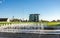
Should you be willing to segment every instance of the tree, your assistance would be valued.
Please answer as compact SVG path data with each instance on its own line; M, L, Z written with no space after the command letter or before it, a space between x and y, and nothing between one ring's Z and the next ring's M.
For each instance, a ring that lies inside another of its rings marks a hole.
M50 22L47 20L41 20L41 22Z
M60 22L60 20L57 20L57 22Z
M20 22L22 20L18 19L13 19L9 21L13 22Z
M53 22L57 22L54 20L50 21Z

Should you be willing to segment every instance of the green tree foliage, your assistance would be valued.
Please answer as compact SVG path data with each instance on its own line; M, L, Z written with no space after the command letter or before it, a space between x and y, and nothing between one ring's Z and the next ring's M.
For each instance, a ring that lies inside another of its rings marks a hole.
M50 21L53 22L57 22L54 20Z
M50 22L47 20L41 20L41 22Z
M20 22L22 20L18 19L13 19L9 21L13 22Z

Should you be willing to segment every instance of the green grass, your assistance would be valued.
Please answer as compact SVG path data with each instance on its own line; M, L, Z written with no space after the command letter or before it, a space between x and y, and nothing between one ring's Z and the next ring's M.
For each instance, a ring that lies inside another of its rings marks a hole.
M32 24L37 24L38 22L0 22L0 26L2 24L29 24L34 23ZM40 23L41 22L39 22L39 23Z
M41 22L0 22L0 25L8 24L6 25L11 24L32 24L30 23L35 24L40 24ZM60 24L60 22L42 22L44 24L50 26L58 26L56 25Z
M47 25L50 26L58 26L56 25L60 24L60 22L48 22Z

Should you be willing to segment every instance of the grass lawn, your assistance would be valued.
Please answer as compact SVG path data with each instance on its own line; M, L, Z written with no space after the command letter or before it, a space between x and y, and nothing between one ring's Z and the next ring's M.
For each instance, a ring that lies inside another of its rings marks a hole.
M48 22L47 25L50 26L56 26L60 24L60 22Z
M0 25L7 24L37 24L41 22L0 22Z
M6 25L11 24L32 24L30 23L35 24L40 24L41 22L0 22L0 25L8 24ZM43 22L45 23L42 22L44 25L53 26L58 26L56 25L60 24L60 22Z

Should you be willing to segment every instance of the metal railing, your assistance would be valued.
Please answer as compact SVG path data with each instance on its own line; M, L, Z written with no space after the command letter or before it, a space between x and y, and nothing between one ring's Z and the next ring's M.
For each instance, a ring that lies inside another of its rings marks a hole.
M32 33L45 34L60 34L60 30L44 30L44 26L43 28L44 24L43 23L41 27L41 24L35 24L31 23L33 24L13 24L5 25L0 27L0 32L5 32L18 33ZM41 29L42 26L43 29Z

